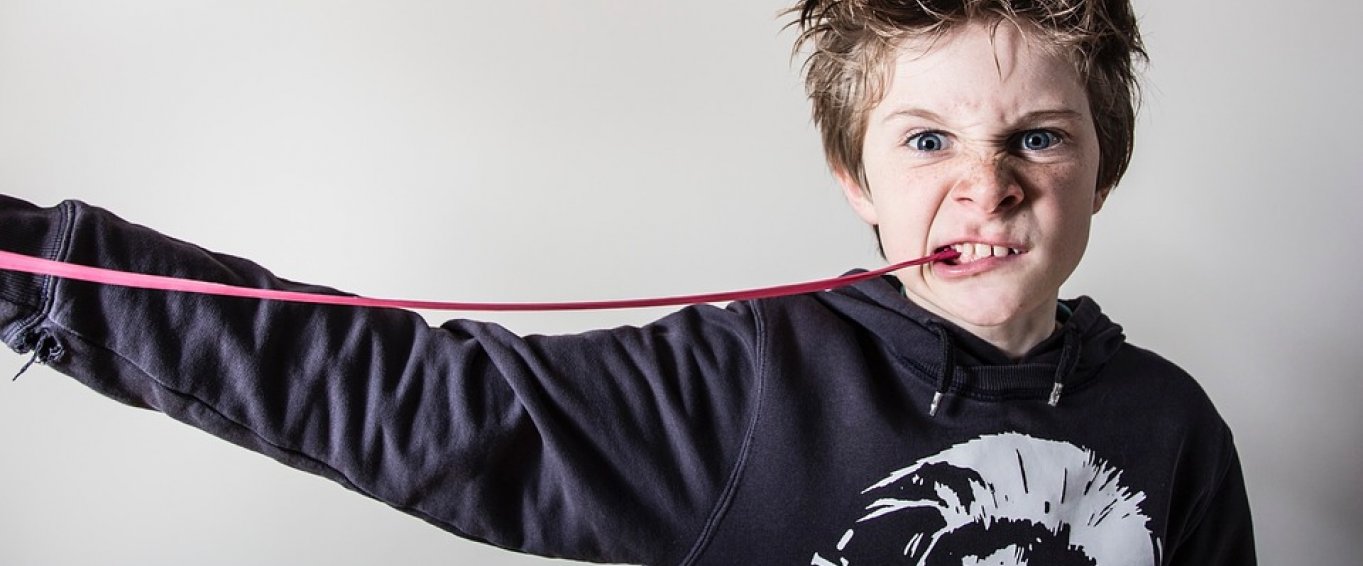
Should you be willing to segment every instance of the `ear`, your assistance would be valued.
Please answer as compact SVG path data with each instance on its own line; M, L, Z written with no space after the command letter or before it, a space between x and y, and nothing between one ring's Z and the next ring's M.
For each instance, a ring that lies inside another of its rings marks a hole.
M869 225L876 226L880 223L869 191L864 188L856 175L847 171L841 167L837 167L834 173L843 191L845 197L858 216Z
M1095 192L1093 203L1092 213L1097 214L1101 209L1106 199L1112 188L1113 187L1106 187L1097 189Z

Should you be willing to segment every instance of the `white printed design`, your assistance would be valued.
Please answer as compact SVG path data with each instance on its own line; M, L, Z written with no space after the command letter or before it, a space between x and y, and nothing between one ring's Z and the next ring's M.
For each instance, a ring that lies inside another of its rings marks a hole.
M810 566L860 566L876 564L911 564L919 566L1069 566L1152 566L1158 563L1160 541L1150 533L1140 505L1146 498L1143 492L1132 493L1120 483L1121 473L1089 451L1067 443L1036 439L1016 432L982 437L957 445L896 472L861 492L870 499L866 514L841 536L834 554L814 554Z

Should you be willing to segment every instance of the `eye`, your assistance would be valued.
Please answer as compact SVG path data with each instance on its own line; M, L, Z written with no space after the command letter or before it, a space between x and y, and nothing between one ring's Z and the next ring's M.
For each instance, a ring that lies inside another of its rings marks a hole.
M917 151L924 152L932 152L939 151L945 148L948 143L947 138L942 132L934 131L928 131L916 134L908 138L906 142L909 147Z
M1048 149L1060 143L1061 139L1059 135L1054 132L1047 130L1030 130L1022 132L1017 138L1016 143L1018 148L1025 151L1039 151Z

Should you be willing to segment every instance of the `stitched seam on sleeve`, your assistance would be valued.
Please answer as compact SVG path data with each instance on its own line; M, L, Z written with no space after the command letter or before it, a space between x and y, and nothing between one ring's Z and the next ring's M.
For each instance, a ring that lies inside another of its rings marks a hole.
M1193 520L1189 521L1188 526L1180 535L1177 546L1171 546L1165 558L1172 557L1177 550L1183 546L1191 535L1198 531L1207 517L1212 500L1220 495L1231 467L1230 463L1234 449L1234 444L1228 427L1222 423L1222 434L1224 443L1219 464L1220 469L1212 488L1202 502Z
M721 494L690 551L679 564L683 566L694 564L704 552L727 511L746 468L746 463L762 414L765 391L767 364L767 345L764 319L761 315L761 304L759 300L751 303L755 334L755 388L752 415L732 471Z

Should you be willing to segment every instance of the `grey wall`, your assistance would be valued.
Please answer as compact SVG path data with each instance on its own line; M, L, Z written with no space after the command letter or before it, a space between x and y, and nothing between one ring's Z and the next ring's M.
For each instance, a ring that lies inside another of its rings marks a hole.
M256 259L288 278L318 282L370 295L462 300L600 298L715 290L815 278L878 263L867 231L854 220L825 170L777 13L775 0L446 2L164 1L125 2L0 0L0 191L45 204L78 197L206 247ZM1153 58L1133 169L1096 221L1091 251L1064 293L1095 295L1139 344L1158 350L1197 375L1239 436L1265 564L1351 564L1363 526L1363 433L1358 277L1363 141L1355 27L1363 13L1356 3L1144 0L1137 3ZM0 390L0 564L544 564L467 542L339 488L146 412L120 407L41 367ZM555 332L648 321L656 312L492 316L520 331ZM9 355L0 365L16 372L24 359Z

